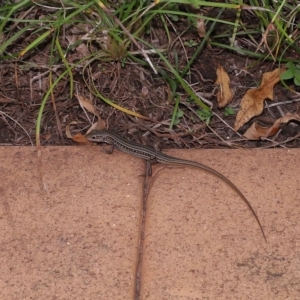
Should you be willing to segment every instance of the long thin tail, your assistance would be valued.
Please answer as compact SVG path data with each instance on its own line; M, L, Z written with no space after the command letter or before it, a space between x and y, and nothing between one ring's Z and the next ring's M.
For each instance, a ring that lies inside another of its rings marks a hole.
M185 166L189 166L201 169L206 171L218 177L223 181L229 185L243 200L250 210L254 216L259 226L263 236L266 242L267 242L266 236L264 232L263 228L257 215L250 203L241 191L237 187L235 184L226 177L217 171L205 165L192 161L180 159L168 157L166 160L161 160L159 161L160 163Z

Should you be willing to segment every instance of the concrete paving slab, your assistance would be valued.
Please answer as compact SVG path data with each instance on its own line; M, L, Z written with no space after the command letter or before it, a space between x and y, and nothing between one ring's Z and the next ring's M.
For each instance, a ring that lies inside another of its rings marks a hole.
M268 239L266 244L252 214L237 195L219 179L205 172L189 168L176 168L160 171L154 179L147 204L146 225L143 252L141 299L300 299L300 220L300 180L299 176L300 156L299 148L291 150L191 150L183 152L171 151L167 153L203 162L216 169L231 179L244 193L258 214Z
M100 147L64 147L42 148L41 165L37 159L38 154L35 148L23 147L1 147L0 152L1 180L0 187L0 263L1 267L0 278L0 299L133 299L136 285L135 279L139 240L141 203L141 178L136 175L143 173L143 163L124 155L100 155Z
M144 164L141 160L116 151L111 155L101 153L100 147L51 147L42 149L42 164L37 160L38 154L35 148L1 147L0 152L0 163L2 178L0 185L0 299L212 299L299 299L300 289L300 228L299 223L300 207L299 178L300 150L206 150L168 151L168 154L201 162L211 166L230 178L244 193L258 214L268 239L266 244L254 218L239 196L218 178L193 168L165 167L155 166L145 214L146 222L142 252L142 266L140 276L140 296L136 297L135 292L137 277L143 184Z

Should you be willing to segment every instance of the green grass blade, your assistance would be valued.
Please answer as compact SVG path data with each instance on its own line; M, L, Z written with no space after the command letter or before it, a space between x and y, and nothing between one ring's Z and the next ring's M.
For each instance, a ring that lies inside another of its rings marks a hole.
M69 64L65 57L58 39L58 35L55 40L55 44L62 60L67 70L68 76L69 74L70 82L70 98L74 97L73 96L74 89L74 85L73 74Z
M34 48L48 37L55 29L51 29L45 32L40 36L28 45L25 49L20 52L19 57L19 58L23 56L25 56L23 55L29 51Z

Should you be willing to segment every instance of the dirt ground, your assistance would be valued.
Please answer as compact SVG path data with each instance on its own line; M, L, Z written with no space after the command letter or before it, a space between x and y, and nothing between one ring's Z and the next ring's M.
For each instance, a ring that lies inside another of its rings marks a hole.
M91 125L93 116L83 110L80 106L76 94L91 100L106 123L106 127L133 141L154 146L158 148L240 148L299 147L299 123L293 122L281 126L279 133L274 137L256 141L248 141L242 135L254 120L265 126L270 126L274 121L287 113L299 114L299 95L289 91L279 82L274 89L274 101L267 100L264 112L247 123L237 133L231 129L235 121L235 115L224 116L224 110L217 107L215 83L217 66L221 65L229 75L234 96L233 101L228 105L237 113L243 95L249 88L258 87L264 73L274 70L278 65L268 60L258 61L239 54L208 45L198 55L184 79L200 98L205 99L212 106L213 116L208 124L200 119L196 112L199 108L179 85L174 92L170 89L176 80L157 55L149 55L153 65L165 71L168 79L162 77L162 72L156 76L151 68L135 62L127 55L121 59L111 59L107 61L96 59L88 65L80 64L72 70L74 82L74 95L70 96L70 80L67 75L61 80L47 100L43 113L41 128L41 145L73 145L73 141L65 136L66 127L72 122L77 122L72 129L74 134L79 132L84 134ZM19 59L0 61L0 97L1 107L0 130L0 145L26 145L35 144L36 126L37 118L43 98L51 86L49 60L50 38ZM160 22L154 23L149 35L144 37L159 49L164 49L167 59L179 70L183 70L202 40L195 29L191 28L184 20L179 20L171 32L170 44ZM100 49L100 45L94 44L88 46L84 43L67 53L66 58L70 64L75 63L84 56ZM141 114L152 120L144 120L133 117L107 104L93 94L95 88L100 94L120 106ZM80 37L83 29L80 26L65 28L65 35L60 37L61 44L66 48L72 39ZM36 37L28 32L19 38L8 50L13 52L20 51ZM170 130L170 125L175 99L179 94L180 98L179 108L183 113L179 123ZM53 74L52 82L63 73L64 67L58 56L52 67ZM215 35L225 31L224 25L218 25ZM243 12L244 22L250 21L250 16ZM217 42L228 44L228 40L220 37ZM234 20L235 15L228 12L228 21ZM132 53L137 50L133 44L127 50ZM291 58L297 60L295 53L285 53ZM13 32L21 28L10 25ZM40 8L35 12L37 17L42 13ZM297 91L290 81L286 83ZM247 49L252 47L244 44L240 44Z

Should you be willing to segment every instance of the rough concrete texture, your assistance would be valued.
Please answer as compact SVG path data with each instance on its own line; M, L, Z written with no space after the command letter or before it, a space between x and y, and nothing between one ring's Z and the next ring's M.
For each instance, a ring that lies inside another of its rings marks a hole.
M206 172L192 168L154 166L154 173L150 183L149 194L145 216L145 230L142 248L140 248L141 214L142 208L144 163L139 159L116 151L111 155L104 154L99 147L70 147L42 148L40 160L36 148L1 147L0 152L0 163L2 178L0 185L0 299L212 299L300 299L300 191L299 178L300 150L206 150L168 151L168 154L201 162L214 168L230 178L242 191L251 203L258 215L266 233L268 244L263 238L255 219L240 197L218 178ZM140 273L137 271L140 249L142 254ZM140 294L135 295L137 281Z
M136 263L138 255L139 223L141 204L140 178L135 174L142 173L141 164L126 156L110 156L100 155L100 149L76 148L43 148L41 152L41 164L38 159L38 153L32 148L11 148L1 148L0 158L2 179L1 183L0 228L0 263L1 267L0 282L0 299L133 299L135 288Z

